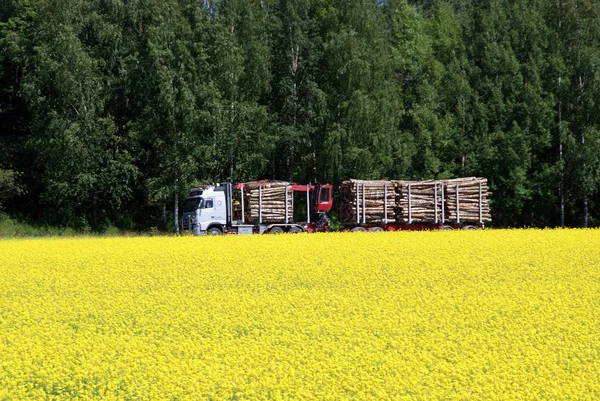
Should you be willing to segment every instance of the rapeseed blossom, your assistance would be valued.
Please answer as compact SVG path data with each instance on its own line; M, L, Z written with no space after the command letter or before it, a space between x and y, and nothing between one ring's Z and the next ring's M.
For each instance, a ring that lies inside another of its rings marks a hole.
M600 230L487 230L472 232L333 233L272 236L13 240L0 242L0 400L46 399L51 400L248 400L261 399L386 400L539 400L600 400Z

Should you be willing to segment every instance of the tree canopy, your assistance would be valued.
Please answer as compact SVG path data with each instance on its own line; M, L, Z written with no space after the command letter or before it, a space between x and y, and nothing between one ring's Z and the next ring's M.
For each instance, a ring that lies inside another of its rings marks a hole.
M192 185L216 181L270 179L339 184L343 179L441 179L471 175L487 177L493 192L492 212L496 226L598 226L600 217L600 3L589 0L411 0L211 0L5 0L0 7L0 202L3 211L37 222L99 228L109 224L135 229L165 224L167 214Z

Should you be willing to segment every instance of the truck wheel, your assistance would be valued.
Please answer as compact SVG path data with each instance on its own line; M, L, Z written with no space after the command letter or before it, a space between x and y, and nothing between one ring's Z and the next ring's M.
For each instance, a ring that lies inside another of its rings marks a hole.
M293 226L287 231L290 233L295 234L303 232L303 230L297 226Z
M452 226L444 225L440 227L439 230L445 230L450 231L448 230L453 230L453 227Z
M465 230L475 230L479 229L475 226L471 225L466 225L468 226L464 226L460 229Z
M361 227L355 227L350 230L350 231L355 233L358 232L366 232L365 228Z
M274 226L276 227L272 227L269 231L270 234L280 234L284 233L284 231L281 227L277 226Z
M212 227L207 230L207 235L222 235L223 233L223 231L218 227Z
M385 230L381 227L372 227L367 230L370 232L382 232Z

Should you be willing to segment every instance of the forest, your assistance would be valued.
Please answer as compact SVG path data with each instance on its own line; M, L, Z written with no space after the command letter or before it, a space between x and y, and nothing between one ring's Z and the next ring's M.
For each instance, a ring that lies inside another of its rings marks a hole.
M339 184L346 179L443 179L477 175L489 179L493 227L591 227L600 225L600 4L597 0L1 0L0 5L0 213L34 223L98 230L108 226L139 230L156 227L173 231L173 211L192 186L219 181L241 182L262 179Z

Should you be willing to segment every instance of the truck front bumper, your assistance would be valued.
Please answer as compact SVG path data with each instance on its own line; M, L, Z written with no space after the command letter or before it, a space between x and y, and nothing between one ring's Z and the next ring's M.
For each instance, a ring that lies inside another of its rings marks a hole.
M181 226L182 224L182 230L185 231L190 231L195 235L206 235L206 231L202 232L200 229L200 225L196 223L191 219L182 219Z

